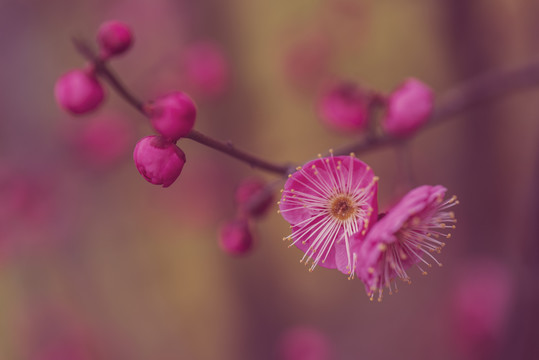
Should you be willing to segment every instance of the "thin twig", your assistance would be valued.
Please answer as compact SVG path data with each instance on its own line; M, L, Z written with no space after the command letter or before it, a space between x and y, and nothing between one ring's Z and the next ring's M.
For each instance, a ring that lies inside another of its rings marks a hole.
M448 91L440 97L434 110L427 124L418 131L407 138L398 138L385 134L368 136L361 140L334 150L335 155L343 155L353 152L357 154L363 153L409 140L422 130L439 124L452 117L484 102L517 90L521 90L539 85L539 61L511 70L490 73L478 76ZM287 164L275 164L269 161L261 159L244 151L238 150L229 142L225 143L214 139L197 131L193 130L186 137L190 139L229 155L254 167L278 174L285 175L291 172L293 165ZM114 73L86 42L78 39L73 39L74 45L80 53L94 64L96 72L105 78L121 97L146 116L145 104L129 92Z
M265 170L284 175L288 174L293 167L290 165L280 165L269 162L242 151L235 148L233 144L229 142L225 143L219 142L195 130L193 130L185 137L214 149L227 154L247 163L254 167L257 167Z
M100 75L105 78L118 94L131 105L144 115L147 115L144 108L144 103L135 96L131 94L119 79L107 65L87 43L80 39L73 39L74 44L79 53L83 55L87 59L95 66L95 71Z

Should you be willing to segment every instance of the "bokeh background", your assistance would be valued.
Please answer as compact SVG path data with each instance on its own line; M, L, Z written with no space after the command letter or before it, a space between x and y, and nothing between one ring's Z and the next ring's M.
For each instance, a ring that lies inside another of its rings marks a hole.
M491 101L435 128L427 129L411 141L404 154L415 184L442 184L459 197L457 228L440 258L445 267L433 269L425 278L412 269L413 283L381 303L369 302L362 284L321 267L311 274L298 262L301 253L280 240L290 229L275 211L253 225L257 243L252 253L239 259L224 254L216 243L218 225L234 216L233 190L241 179L255 174L271 181L278 179L185 139L178 143L187 155L187 164L177 182L165 190L145 182L132 163L131 151L138 138L153 132L145 120L109 89L106 104L93 114L75 118L61 111L54 102L53 85L62 72L85 65L70 43L73 35L94 39L97 27L106 19L119 19L131 25L137 39L130 53L111 63L131 90L146 100L165 90L188 90L198 104L197 129L272 160L302 163L333 147L353 141L359 135L331 133L317 118L316 104L325 85L336 79L350 80L387 93L410 75L424 80L439 94L478 74L526 64L539 58L539 2L532 0L229 0L124 0L0 0L0 360L285 359L282 347L297 346L317 351L293 359L539 359L539 189L539 87ZM224 89L207 93L185 80L186 49L207 41L221 49L228 68ZM380 207L391 204L406 188L396 149L385 148L360 156L380 176Z

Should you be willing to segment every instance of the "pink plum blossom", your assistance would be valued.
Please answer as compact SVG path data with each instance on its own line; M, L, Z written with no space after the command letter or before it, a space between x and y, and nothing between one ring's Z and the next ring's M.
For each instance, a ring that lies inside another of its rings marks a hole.
M439 252L445 243L439 239L451 237L445 230L454 228L456 221L453 211L447 210L458 203L456 196L444 201L446 189L441 186L429 186L425 185L414 189L407 194L372 227L362 243L355 242L354 253L357 257L356 275L364 282L368 294L373 300L374 294L378 290L378 300L382 300L383 286L387 287L392 295L393 285L397 289L396 284L391 284L396 277L410 283L410 278L406 270L415 265L425 274L424 266L431 267L432 261L440 266L440 262L433 256L432 252Z
M252 249L253 239L247 220L243 219L237 219L225 224L220 228L219 237L219 244L222 250L231 255L244 255Z
M128 25L122 22L115 20L103 23L98 29L97 40L105 57L119 55L127 51L131 47L133 40L132 32Z
M392 92L387 100L387 110L385 116L382 121L382 128L389 134L395 136L407 136L411 134L426 123L432 112L434 104L434 93L429 87L420 81L414 78L409 78L396 89Z
M194 125L197 111L193 100L185 93L177 91L158 98L147 108L152 126L165 138L172 141L176 141L180 138L186 136L192 129Z
M91 71L87 71L78 69L74 69L66 73L59 78L55 85L54 92L57 103L62 108L74 114L81 114L89 112L96 109L102 102L104 98L104 92L103 88Z
M190 86L199 94L211 97L220 95L224 92L228 84L229 76L229 65L223 51L219 45L213 42L207 41L193 44L186 49L183 60L183 64L186 78Z
M153 135L142 138L136 145L134 150L133 157L137 168L141 175L150 183L167 187L171 185L177 178L180 174L185 163L186 159L184 152L173 143L167 141L161 137Z
M279 340L278 347L278 360L327 360L332 359L332 351L330 342L326 335L316 328L308 326L297 326L289 329L284 332Z
M236 191L235 195L235 199L241 213L253 217L260 217L267 213L267 211L271 206L274 200L271 190L266 187L266 183L262 180L258 178L248 178L241 182Z
M321 100L319 106L319 113L320 117L325 124L332 129L345 132L362 130L366 127L368 118L368 97L356 84L350 83L341 83L328 91Z
M351 251L352 241L361 241L371 225L375 222L377 214L377 179L369 166L353 156L332 156L324 158L320 157L306 164L291 175L285 184L280 203L280 212L285 220L291 224L292 234L285 237L305 253L301 261L307 263L312 260L310 268L311 272L318 264L328 268L337 268L345 274L353 274L355 262Z

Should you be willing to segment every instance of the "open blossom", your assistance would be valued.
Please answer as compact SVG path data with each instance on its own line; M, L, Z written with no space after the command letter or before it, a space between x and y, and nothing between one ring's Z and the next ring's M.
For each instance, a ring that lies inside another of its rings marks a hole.
M367 293L372 299L378 290L378 300L381 300L384 286L388 288L390 295L396 286L392 281L398 277L409 283L410 278L406 271L415 264L426 275L423 266L431 267L433 262L441 266L440 262L433 256L432 252L440 252L445 243L440 239L451 237L445 230L455 227L456 220L453 212L447 209L459 203L454 196L448 200L443 200L446 190L443 186L429 186L425 185L412 190L407 194L381 219L372 227L367 236L361 244L355 243L354 253L357 257L356 275L365 283Z
M352 235L358 233L354 241L360 241L377 217L377 179L370 167L353 156L332 156L325 158L320 157L306 164L296 172L290 175L285 185L279 207L283 218L291 224L292 234L284 239L290 239L292 243L305 253L301 261L312 261L310 268L311 272L318 264L328 268L336 268L346 274L353 274L354 262L351 250Z

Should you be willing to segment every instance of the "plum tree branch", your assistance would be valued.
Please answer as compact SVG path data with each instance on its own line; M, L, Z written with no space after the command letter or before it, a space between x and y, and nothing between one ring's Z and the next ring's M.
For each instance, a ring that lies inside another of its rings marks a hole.
M193 129L186 137L194 141L219 151L246 163L255 168L259 168L264 170L282 175L288 174L294 168L288 164L276 164L260 158L242 150L235 148L233 144L229 142L221 142ZM93 64L95 72L107 81L120 96L145 116L148 116L145 103L132 94L113 71L108 67L106 62L84 41L79 39L73 39L74 46L76 47L77 51Z
M372 134L360 140L336 149L333 154L338 155L353 153L359 154L374 150L381 147L399 144L410 140L418 133L428 128L439 124L482 103L510 93L539 85L539 60L530 64L513 69L493 72L477 76L459 85L440 96L432 114L426 125L416 132L405 138L399 138L384 134ZM236 148L229 142L221 142L197 131L193 130L185 137L226 154L257 168L282 175L286 175L295 170L292 163L278 164L268 161ZM147 116L146 105L129 91L123 84L115 73L108 67L106 62L84 41L79 39L74 39L73 42L79 53L92 63L97 74L104 78L120 96L145 116Z

